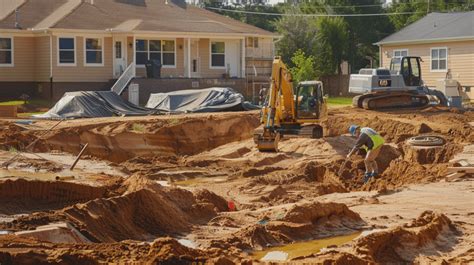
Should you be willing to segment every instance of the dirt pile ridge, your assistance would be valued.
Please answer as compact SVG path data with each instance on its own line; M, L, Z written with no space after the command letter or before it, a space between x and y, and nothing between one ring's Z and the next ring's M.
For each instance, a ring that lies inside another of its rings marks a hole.
M76 244L56 244L36 241L32 239L19 237L10 235L0 236L0 261L4 264L36 264L126 264L189 264L193 263L210 264L219 264L218 262L230 261L224 257L218 258L221 254L217 250L205 251L196 249L192 249L184 246L174 239L167 237L157 239L150 243L134 241L125 241L118 243Z
M451 252L455 248L458 238L461 234L454 225L449 218L444 215L430 211L425 211L419 217L408 223L387 230L377 231L367 235L360 237L348 246L343 247L334 250L330 250L309 256L300 258L297 260L307 263L316 263L318 264L331 261L331 264L427 264L431 263L442 264L447 264L443 257L443 253Z
M356 124L370 127L381 133L386 140L396 143L402 142L412 136L427 133L437 133L446 136L448 140L457 143L470 142L474 141L474 134L468 123L474 120L474 112L468 111L461 113L454 113L449 111L449 109L435 108L430 108L420 111L401 111L383 112L369 111L348 107L336 109L331 111L326 126L327 136L335 136L347 133L347 128L352 124Z
M27 131L19 126L9 122L0 122L0 148L4 150L22 150L32 142L36 139L33 133ZM40 147L42 142L40 141L37 146Z
M419 255L431 255L437 252L445 252L452 251L457 240L456 239L459 233L448 217L442 214L437 214L431 211L427 211L415 220L401 227L397 227L388 231L383 231L374 233L361 238L355 244L355 252L369 260L376 263L393 263L402 262L413 263Z
M182 116L172 119L159 119L148 121L128 121L105 124L78 126L56 130L46 141L52 148L59 149L72 153L76 153L80 151L79 143L89 143L88 154L115 162L121 162L137 156L156 154L172 156L173 155L190 155L202 152L230 142L251 138L253 134L253 129L259 125L259 119L255 112L250 113L206 115L197 116L193 118L186 118Z
M266 247L288 243L296 241L346 234L354 232L361 229L366 224L357 213L350 210L345 204L313 202L311 203L298 204L291 207L280 217L273 219L264 214L258 224L256 224L244 227L223 241L219 240L212 242L211 246L217 246L222 243L226 247L235 247L241 249L262 249Z
M1 224L0 228L15 231L27 229L34 229L38 226L58 221L66 221L70 223L93 242L115 242L129 239L146 241L161 236L187 234L193 225L205 223L222 211L227 211L227 202L221 197L209 191L199 190L196 195L189 191L177 188L163 187L155 182L135 174L127 179L115 192L121 192L121 195L97 197L91 195L98 195L93 190L86 194L92 196L87 202L74 204L61 210L38 213L18 218L14 221ZM12 193L11 197L20 196L25 193ZM63 184L67 187L70 183L57 182L57 186ZM48 196L49 194L45 188L38 191L45 191ZM81 193L71 193L78 197ZM104 191L104 189L98 187L99 191ZM44 185L40 181L37 185ZM31 192L25 189L26 194Z
M20 179L8 179L0 182L0 214L18 214L47 209L59 209L76 203L89 201L98 198L106 197L110 192L109 187L99 186L99 187L73 183L69 182L53 181L40 181Z
M192 193L183 189L163 187L156 183L139 176L132 176L124 183L126 190L123 195L107 198L93 200L83 204L78 204L62 210L62 214L91 239L97 242L114 242L128 239L141 240L148 240L157 236L184 234L189 232L192 225L207 221L216 215L215 209L220 209L224 200L211 192L207 192L207 197L213 200L202 201L202 191L200 196L201 202ZM211 202L217 202L216 206Z

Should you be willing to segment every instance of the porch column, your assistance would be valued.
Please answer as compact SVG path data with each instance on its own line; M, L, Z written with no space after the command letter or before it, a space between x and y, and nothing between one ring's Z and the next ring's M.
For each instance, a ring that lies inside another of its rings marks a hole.
M136 67L136 38L137 37L133 36L133 51L132 49L133 57L133 62L135 65Z
M190 78L191 78L191 38L188 38L187 41L187 77Z
M242 57L241 74L241 78L247 77L246 76L246 58L245 43L245 39L244 37L241 41L241 45L242 51L241 50Z

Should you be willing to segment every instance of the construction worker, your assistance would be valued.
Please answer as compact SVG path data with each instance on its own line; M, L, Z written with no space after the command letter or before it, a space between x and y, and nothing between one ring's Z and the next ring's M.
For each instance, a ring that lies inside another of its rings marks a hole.
M378 166L375 160L379 154L382 147L385 141L376 131L370 128L366 127L361 128L357 125L352 125L348 128L351 135L358 138L356 144L347 156L347 160L351 157L354 152L362 148L366 150L365 164L366 170L364 178L364 183L368 183L369 179L378 175Z

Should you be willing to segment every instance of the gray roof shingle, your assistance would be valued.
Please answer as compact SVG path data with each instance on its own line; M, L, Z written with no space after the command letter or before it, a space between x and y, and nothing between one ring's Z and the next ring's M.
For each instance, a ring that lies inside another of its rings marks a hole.
M441 40L463 38L474 38L474 11L468 12L444 13L431 13L419 20L397 32L387 37L376 43L377 44L399 43L423 41L424 40Z
M120 25L127 24L127 21L139 21L128 30L132 31L169 32L214 33L223 33L245 35L257 34L262 35L277 36L273 33L259 28L191 5L186 5L183 0L95 0L93 5L88 2L82 2L69 13L50 26L50 28L84 30L101 30L120 29ZM28 0L19 9L21 26L25 29L34 27L67 0ZM0 28L14 29L14 12L0 22Z

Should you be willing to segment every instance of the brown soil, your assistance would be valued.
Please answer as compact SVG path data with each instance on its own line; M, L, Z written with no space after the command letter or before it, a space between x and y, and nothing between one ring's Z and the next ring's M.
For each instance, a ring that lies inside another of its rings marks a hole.
M347 234L374 228L385 229L329 251L297 259L306 263L340 264L429 263L443 261L450 263L473 263L474 226L469 221L473 213L464 205L474 187L469 179L462 185L436 183L445 177L451 159L468 144L474 142L474 135L471 124L474 120L473 112L455 113L441 108L432 108L420 111L375 112L349 108L331 109L323 139L309 139L285 136L280 143L280 153L259 153L252 139L253 129L259 125L257 112L202 114L150 117L111 118L65 121L36 146L36 151L61 150L77 154L81 144L89 143L86 157L115 162L114 166L131 175L122 181L103 172L101 185L87 185L88 178L73 183L61 181L53 182L41 181L9 180L0 182L0 213L7 215L0 229L12 231L27 230L53 222L68 222L95 244L55 244L10 236L0 236L0 263L22 264L59 263L93 264L99 262L123 262L177 264L200 262L228 264L250 260L246 250L254 250L299 241ZM354 123L376 129L388 140L377 160L381 175L364 185L362 181L364 166L362 153L352 158L346 165L341 176L337 174L355 140L345 134L349 125ZM2 121L0 137L3 149L23 148L55 122L40 121L30 130ZM407 138L424 133L433 133L446 138L446 146L432 148L415 148L405 144ZM19 170L35 168L52 172L66 170L52 160L22 158L15 166ZM174 239L183 237L190 239L197 245L197 249L185 247ZM405 211L411 206L418 211L437 210L441 213L426 212L407 224L407 218L413 218L415 210ZM425 190L416 186L423 184L431 186ZM235 203L236 212L228 208ZM24 217L11 214L28 213Z
M210 247L220 247L226 249L236 248L242 250L262 249L268 246L280 245L302 240L306 240L314 238L346 234L362 229L366 224L358 214L348 209L347 205L336 203L325 203L316 202L293 205L288 205L282 208L271 209L261 213L257 219L252 219L251 215L247 215L247 217L227 216L226 221L214 222L216 226L230 226L239 229L235 232L229 233L224 230L216 234L209 242ZM255 224L245 225L249 223L255 222ZM212 228L216 231L216 227Z
M331 260L337 264L347 264L343 262L351 261L355 264L423 264L434 263L433 259L426 259L426 255L432 255L436 253L452 251L458 240L461 234L449 218L442 214L426 211L416 219L401 226L398 226L391 229L372 233L366 236L361 237L350 246L340 249L344 251L333 250L325 253L303 258L304 262L316 263Z
M22 228L32 229L49 221L61 220L70 222L90 240L94 242L115 242L128 239L139 240L147 240L166 235L177 235L189 232L193 224L204 223L217 215L216 211L227 211L226 203L224 199L208 191L199 191L197 196L186 190L174 188L165 188L151 181L139 176L128 178L119 189L123 191L122 195L110 197L98 196L89 198L88 202L75 204L58 211L42 214L38 214L20 218L4 227L9 230L18 230ZM105 188L96 188L101 191L105 192ZM73 194L77 196L78 192Z
M9 179L4 181L0 181L0 214L18 214L47 209L58 209L80 202L85 202L99 198L106 197L109 192L108 187L98 187L59 181L55 182L45 181L29 181L22 179L9 180Z
M107 264L121 262L119 263L150 264L188 264L195 263L218 264L227 260L223 257L219 258L218 252L197 250L188 248L180 244L174 239L165 237L157 239L151 243L132 241L128 241L117 243L85 244L56 244L36 241L32 239L24 238L9 235L7 236L0 236L0 260L6 264L82 264Z
M210 114L201 119L192 119L184 117L172 119L162 119L143 121L132 121L128 122L81 126L61 129L45 140L52 148L75 153L80 151L80 143L89 143L88 154L116 162L121 162L139 155L147 155L159 153L161 155L189 155L199 153L229 142L250 138L253 134L253 129L257 126L259 121L256 115L251 113L236 116L230 115L223 116Z
M459 233L449 219L444 214L437 214L427 211L415 220L400 227L397 227L388 231L383 231L374 233L362 238L355 243L355 251L358 255L366 257L372 262L379 263L390 263L403 262L412 263L421 252L428 252L439 251L450 252L456 243Z

